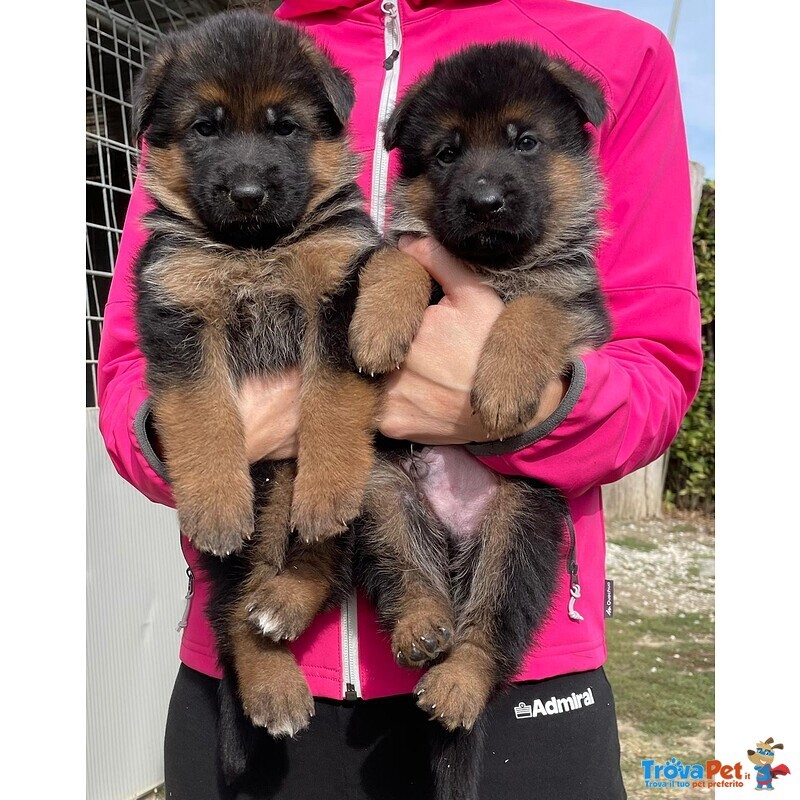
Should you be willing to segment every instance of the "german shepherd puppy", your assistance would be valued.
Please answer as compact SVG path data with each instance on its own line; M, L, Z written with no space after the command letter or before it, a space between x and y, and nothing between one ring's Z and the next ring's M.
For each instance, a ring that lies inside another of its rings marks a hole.
M348 345L348 328L354 308L360 269L380 243L355 182L359 166L343 132L355 98L352 82L303 34L260 13L239 11L220 14L183 33L164 38L144 71L135 94L135 131L146 143L146 184L157 205L144 221L150 234L135 266L138 328L156 424L184 534L203 552L213 585L210 611L223 669L220 736L224 771L230 779L245 768L243 715L275 736L291 735L307 725L314 709L309 689L284 641L296 638L323 607L334 602L350 584L350 537L339 536L359 512L372 463L377 387L354 372ZM302 369L298 460L248 465L242 423L236 403L237 389L247 377L278 372L296 364Z
M599 127L607 111L602 91L595 83L560 60L519 42L472 46L441 62L410 88L389 119L385 132L386 149L399 148L401 169L393 198L392 234L431 235L468 264L498 292L506 304L480 355L470 401L489 435L497 440L514 434L535 415L543 388L566 372L580 352L604 344L611 330L594 263L602 191L586 122ZM384 456L378 468L383 474L380 494L370 485L359 541L361 582L368 588L390 633L398 662L412 667L433 664L416 687L419 706L445 727L433 755L438 800L468 800L477 790L482 741L477 723L488 699L519 670L522 658L550 611L560 564L575 577L574 552L565 557L566 503L556 490L527 479L495 475L460 448L434 448L410 459ZM359 300L349 329L355 364L367 372L386 373L402 361L437 288L413 258L373 259L361 275ZM448 508L440 494L454 465L459 473Z

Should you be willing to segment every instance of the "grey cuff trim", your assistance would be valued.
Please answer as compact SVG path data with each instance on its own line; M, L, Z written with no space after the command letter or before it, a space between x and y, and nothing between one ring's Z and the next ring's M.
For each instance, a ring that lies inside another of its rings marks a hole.
M133 430L143 455L149 466L164 480L169 482L166 466L159 458L152 444L150 434L153 425L151 400L147 398L142 404L137 412L133 424Z
M554 431L566 418L576 405L585 385L586 377L586 368L582 359L577 358L570 364L570 385L560 405L548 418L538 425L523 433L505 440L471 444L466 445L467 450L475 456L488 456L503 455L516 452L537 442Z

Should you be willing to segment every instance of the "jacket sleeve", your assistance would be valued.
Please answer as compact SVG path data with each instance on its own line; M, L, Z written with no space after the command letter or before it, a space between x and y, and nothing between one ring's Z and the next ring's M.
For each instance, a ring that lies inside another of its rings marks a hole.
M146 233L141 224L142 217L153 205L137 177L127 212L104 317L98 360L98 387L99 427L109 454L119 474L153 501L175 507L164 466L155 453L149 434L150 426L149 393L145 384L145 359L138 347L135 320L133 269L135 259L146 238Z
M598 265L613 324L613 340L599 350L585 355L573 364L571 385L560 407L542 424L515 439L469 447L472 452L497 472L533 477L560 488L567 495L579 495L594 486L610 483L652 461L668 449L698 388L701 372L700 317L691 235L691 201L687 148L673 52L661 33L647 49L626 97L616 103L615 116L600 137L599 158L607 189L606 239L598 254Z

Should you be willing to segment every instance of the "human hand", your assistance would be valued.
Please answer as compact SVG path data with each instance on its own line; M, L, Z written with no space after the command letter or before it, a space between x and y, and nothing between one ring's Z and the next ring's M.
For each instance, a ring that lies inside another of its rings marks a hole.
M299 424L299 397L301 385L301 374L299 368L291 368L278 375L247 378L240 386L237 399L239 411L243 422L248 462L252 464L262 459L277 460L297 457L297 431Z
M398 439L406 439L423 444L461 444L486 440L488 436L471 405L470 396L481 352L493 325L506 307L498 294L473 271L432 238L409 240L401 239L400 249L415 258L443 288L445 298L427 309L421 326L400 369L388 375L379 429L384 435ZM520 433L546 419L559 405L566 391L567 382L558 378L550 383L542 396L536 416L520 428Z

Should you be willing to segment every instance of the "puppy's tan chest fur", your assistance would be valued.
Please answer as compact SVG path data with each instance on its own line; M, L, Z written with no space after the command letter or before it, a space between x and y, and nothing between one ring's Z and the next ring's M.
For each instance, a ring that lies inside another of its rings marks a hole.
M180 307L193 310L208 323L224 322L240 309L247 308L253 313L261 311L269 315L270 307L290 301L299 306L308 316L312 316L322 300L339 286L351 261L358 253L361 245L350 237L332 232L307 237L288 246L278 246L267 251L226 249L197 245L174 251L146 268L145 278L169 301Z

